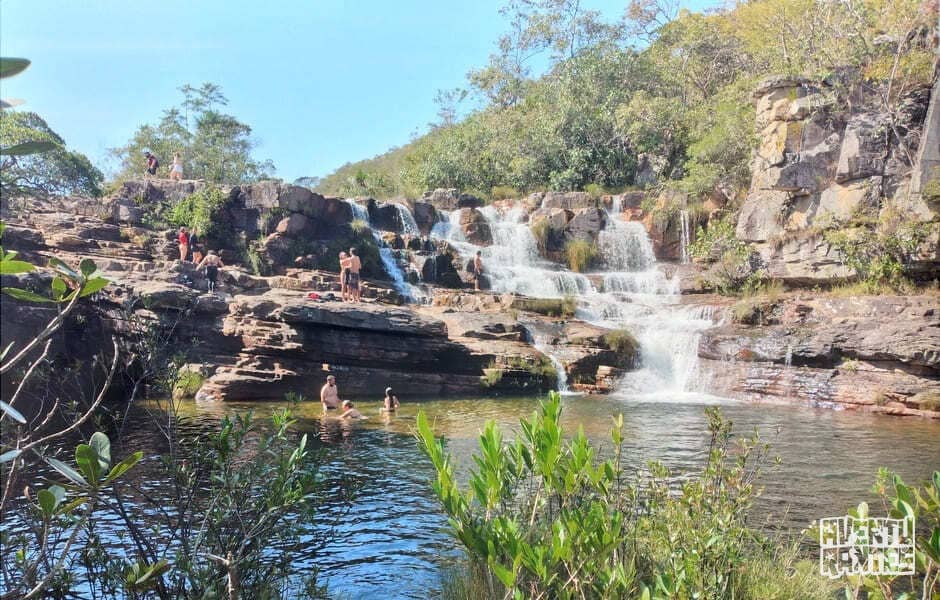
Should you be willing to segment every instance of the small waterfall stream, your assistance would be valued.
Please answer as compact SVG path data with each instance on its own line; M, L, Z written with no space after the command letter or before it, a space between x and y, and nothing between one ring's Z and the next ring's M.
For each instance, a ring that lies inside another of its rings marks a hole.
M459 226L459 210L451 213L434 227L431 237L446 240L468 261L479 249L493 290L546 298L575 297L578 302L577 316L593 324L610 329L627 329L640 343L641 367L623 377L619 391L634 396L666 393L671 396L695 390L698 377L698 342L701 332L715 323L710 307L681 305L677 280L669 280L657 264L651 243L643 224L621 220L619 203L614 201L608 214L607 225L598 235L597 244L605 269L591 274L602 286L599 290L586 275L570 271L541 258L534 238L528 226L524 207L518 205L502 210L490 205L481 210L491 227L493 245L480 247L466 241ZM550 357L557 368L562 362L554 355L552 346L534 336L535 347Z
M364 221L370 224L370 229L379 249L379 254L386 272L389 276L396 290L406 299L423 301L428 297L421 289L407 282L405 275L395 256L395 251L386 244L377 230L371 227L371 223L367 209L349 198L344 201L350 206L354 219ZM399 215L407 214L414 231L419 233L418 228L410 211L398 204L394 204L399 209ZM402 218L403 227L408 227L404 218Z

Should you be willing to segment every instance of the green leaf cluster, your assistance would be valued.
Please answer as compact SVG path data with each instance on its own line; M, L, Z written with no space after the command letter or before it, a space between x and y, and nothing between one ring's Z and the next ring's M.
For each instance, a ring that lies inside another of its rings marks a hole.
M716 409L707 409L710 443L704 467L697 477L678 479L659 463L650 463L646 472L628 476L622 464L623 416L614 419L610 435L612 450L604 452L590 443L581 428L571 436L561 427L561 397L554 392L529 419L522 419L516 439L508 442L494 422L488 422L482 430L466 489L460 486L455 465L423 413L418 414L416 432L419 446L431 460L436 474L431 485L449 519L450 527L474 564L485 567L488 597L536 598L700 598L704 599L790 597L827 598L831 586L807 569L792 569L792 562L775 562L774 546L746 527L747 516L761 490L756 482L769 447L758 438L734 439L731 426Z

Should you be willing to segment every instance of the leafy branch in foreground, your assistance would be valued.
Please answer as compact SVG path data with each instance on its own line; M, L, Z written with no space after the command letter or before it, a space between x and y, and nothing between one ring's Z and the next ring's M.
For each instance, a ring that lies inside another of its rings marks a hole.
M760 491L756 481L768 454L768 446L757 438L733 440L730 425L716 408L706 409L711 443L702 473L680 484L662 464L650 463L646 472L627 475L622 464L623 420L618 416L611 431L612 450L605 459L580 430L568 440L560 424L561 398L554 392L529 419L522 419L517 440L506 443L494 422L488 422L482 431L467 489L459 488L453 463L422 412L418 414L416 438L437 471L432 485L458 539L469 556L473 572L485 572L482 595L488 598L699 598L716 600L726 598L827 598L833 585L818 575L812 562L799 562L790 547L766 539L747 527L747 516Z

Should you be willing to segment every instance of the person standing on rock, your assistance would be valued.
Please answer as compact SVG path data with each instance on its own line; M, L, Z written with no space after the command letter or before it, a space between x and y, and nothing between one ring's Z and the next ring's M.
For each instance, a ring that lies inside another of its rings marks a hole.
M159 162L156 157L151 153L148 150L144 155L147 161L147 173L152 176L155 176L159 167Z
M170 172L170 180L181 181L183 174L183 169L182 162L178 153L174 153L173 161Z
M349 272L348 268L349 264L349 260L346 252L339 252L340 275L341 297L344 302L349 301L348 276Z
M218 273L220 267L224 266L221 259L214 250L210 250L208 254L199 262L196 268L198 270L204 267L205 269L209 293L215 292Z
M349 292L354 302L361 301L360 272L362 265L361 260L356 254L355 248L349 248L348 284Z
M332 374L327 377L326 383L321 389L320 395L321 403L325 411L332 409L336 409L340 407L340 400L335 378Z
M477 251L473 261L473 277L475 290L480 292L481 280L483 272L483 268L482 255L481 251Z
M180 262L186 262L189 252L189 243L190 245L189 236L186 227L180 227L178 235L178 240L180 256Z
M200 237L198 228L193 227L189 236L189 244L192 255L192 262L197 265L201 263L204 257L204 253L203 252L204 248Z

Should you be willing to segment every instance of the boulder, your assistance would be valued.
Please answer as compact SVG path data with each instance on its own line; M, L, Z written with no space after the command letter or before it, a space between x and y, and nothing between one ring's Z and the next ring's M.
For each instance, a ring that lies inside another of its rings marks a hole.
M819 206L815 213L815 222L826 225L833 225L847 222L855 216L866 214L872 215L877 213L879 205L881 177L874 177L842 185L835 184L825 189L819 196Z
M291 215L281 220L276 227L276 232L282 234L292 237L299 235L308 227L308 218L300 213L292 213Z
M598 207L598 200L586 192L565 192L551 191L549 192L540 192L530 195L530 198L540 200L540 207L548 209L555 208L559 208L572 211Z
M116 223L132 225L136 226L142 224L145 211L132 200L127 198L116 198L111 204L111 220Z
M206 187L206 182L190 180L178 181L166 179L137 179L123 182L116 195L120 198L138 201L142 204L153 204L166 201L175 203Z
M607 220L607 216L604 210L597 208L587 208L576 211L574 215L566 225L564 230L564 234L567 239L571 240L575 239L587 241L595 241L599 232L606 227Z
M414 201L413 214L415 221L423 235L429 235L431 230L438 220L438 214L434 206L430 202Z
M469 194L464 194L458 193L457 189L453 188L445 189L441 187L432 191L425 192L422 196L421 200L426 203L431 204L435 209L440 210L452 211L463 208L477 208L483 206L483 200Z
M475 208L461 208L459 218L459 225L464 236L467 241L477 245L488 245L492 243L492 234L489 223L481 211Z
M547 221L550 229L556 231L562 231L574 216L572 211L560 208L539 208L532 212L529 217L529 223L531 227L542 221Z
M636 185L643 188L647 188L655 184L663 175L665 169L668 164L667 158L662 156L645 153L640 153L637 158L637 166L634 181Z

